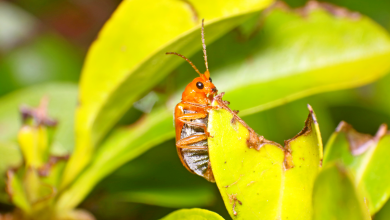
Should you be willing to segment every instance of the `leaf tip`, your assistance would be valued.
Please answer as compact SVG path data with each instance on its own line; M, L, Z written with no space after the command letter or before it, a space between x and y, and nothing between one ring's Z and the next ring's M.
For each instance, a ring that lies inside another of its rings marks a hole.
M314 123L317 124L318 124L317 118L311 105L309 104L307 104L307 107L310 113L311 114L308 116L312 118Z
M336 130L337 133L344 133L346 136L349 146L350 151L352 155L357 156L362 154L368 150L373 144L378 142L381 138L385 136L388 132L387 130L388 128L386 124L382 124L379 128L374 137L368 134L361 133L355 130L351 125L344 121L341 121L337 127Z

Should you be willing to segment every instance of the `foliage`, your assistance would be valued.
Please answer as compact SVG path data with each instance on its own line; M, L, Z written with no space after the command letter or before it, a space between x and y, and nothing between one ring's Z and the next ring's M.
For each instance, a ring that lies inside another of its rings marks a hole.
M317 120L312 110L309 115L304 128L297 136L285 142L285 147L273 142L265 140L255 149L251 149L248 143L251 137L250 131L228 111L223 109L212 111L209 117L209 130L211 137L209 139L210 159L216 182L232 219L311 219L312 191L314 181L321 167L322 155L322 142Z
M207 8L201 7L197 12L193 12L187 8L205 5L206 1L196 1L195 6L191 3L170 1L161 1L157 4L151 4L146 13L137 9L143 5L144 1L123 1L112 18L102 30L98 39L91 48L86 60L80 83L80 104L77 109L76 124L76 131L79 137L76 143L76 148L65 173L63 187L68 185L91 160L94 147L132 104L155 85L178 64L178 60L171 62L172 57L160 58L165 51L185 49L191 55L201 44L195 44L197 37L197 23L200 16L211 22L206 26L211 26L208 39L212 41L228 31L240 23L253 13L262 9L270 4L272 0L250 1L241 5L241 1L227 1L212 5L208 4ZM123 34L123 26L127 26L127 34ZM136 19L146 23L131 22ZM153 23L153 27L142 24ZM186 19L177 19L178 15Z
M326 147L327 151L324 160L324 164L335 162L339 162L348 168L353 175L354 182L361 191L366 199L371 214L375 213L382 207L389 197L389 178L385 174L390 167L388 166L386 155L388 155L390 140L386 125L382 125L375 136L360 133L353 129L352 126L344 122L341 122L336 131L331 137Z
M224 219L217 214L206 210L196 209L191 209L187 210L183 209L172 213L169 215L163 218L162 220L187 220L198 220L196 219L203 220L222 220Z
M370 219L367 208L364 204L361 196L355 187L351 178L348 174L345 169L334 164L333 164L328 167L324 168L317 178L313 193L314 198L313 205L314 212L313 219L347 219L349 218L353 219L366 220Z
M34 32L40 21L9 2L0 2L0 29L9 30L0 35L0 71L4 77L0 85L0 94L41 82L51 82L15 91L0 98L0 175L0 188L7 184L8 194L0 191L0 202L16 205L15 218L93 219L89 213L75 208L80 205L92 212L99 218L114 219L131 216L135 219L157 219L177 208L204 207L213 211L201 209L183 209L170 214L163 219L224 219L215 212L226 218L241 219L273 218L288 219L342 219L353 215L355 219L369 219L369 215L375 215L375 219L387 219L389 215L387 164L388 130L383 126L374 137L356 132L351 126L344 123L339 126L326 145L323 165L321 169L322 145L319 124L324 138L328 137L338 121L346 118L364 132L384 121L390 123L390 106L386 104L390 94L388 89L390 62L390 38L388 32L376 23L388 28L385 3L359 1L353 5L346 0L336 2L352 9L368 13L376 22L364 15L324 3L309 2L303 7L294 10L279 2L270 8L272 0L224 1L160 1L149 4L137 0L122 2L104 26L86 56L79 86L52 81L76 81L80 69L81 57L74 40L70 43L53 31ZM232 112L221 110L211 111L209 126L213 138L209 139L211 161L220 195L216 195L216 187L189 173L181 166L174 149L172 119L172 107L178 102L185 85L196 76L187 64L178 57L165 56L164 52L173 51L188 56L198 65L203 63L200 39L200 21L203 17L206 21L205 30L209 65L213 80L219 91L226 92L225 99L231 102L230 108L240 110L239 114L258 134L277 141L289 138L302 128L306 103L310 103L316 110L319 122L311 110L303 131L285 143L286 147L270 141L259 149L249 149L245 141L251 128L243 125L243 121L232 123ZM49 99L47 113L42 106L38 112L45 112L59 122L54 130L33 117L21 124L18 110L21 104L37 107L40 99L45 96ZM70 161L60 160L55 164L53 158L64 158L71 153ZM30 3L21 0L14 2L23 8ZM153 215L150 209L162 211ZM300 1L287 1L298 6ZM39 13L37 8L31 8L32 13Z

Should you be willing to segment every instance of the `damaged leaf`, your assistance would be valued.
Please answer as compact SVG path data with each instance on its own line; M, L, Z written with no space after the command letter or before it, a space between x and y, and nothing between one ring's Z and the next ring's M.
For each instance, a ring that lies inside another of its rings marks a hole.
M313 191L313 220L344 220L348 219L359 220L371 220L368 210L363 201L363 197L355 187L352 179L348 174L347 170L336 164L331 164L322 170L316 179Z
M97 144L133 103L147 93L183 60L178 59L172 56L166 56L164 52L173 51L182 53L189 56L201 48L200 39L200 27L201 19L204 18L208 44L212 42L273 2L273 0L251 0L243 2L239 0L229 0L213 2L207 1L185 1L167 0L159 1L148 5L147 10L138 10L146 3L140 0L123 1L110 19L101 30L97 39L92 45L88 53L83 69L80 82L79 103L76 115L76 130L78 138L75 152L70 161L69 166L66 170L63 186L67 186L90 161L93 151Z
M387 74L390 68L390 38L388 32L366 16L351 12L335 16L335 11L343 9L335 6L331 7L314 1L309 1L308 5L297 10L290 9L286 7L276 7L268 11L258 30L252 37L241 42L237 42L240 36L237 32L227 35L208 48L208 57L215 59L211 75L218 90L226 92L226 100L230 101L233 109L239 109L241 116L251 114L283 104L306 96L323 92L360 86L374 81ZM252 94L261 94L254 98ZM193 62L202 62L195 59ZM197 54L198 59L203 58Z
M390 176L388 175L390 168L390 163L388 163L388 155L390 155L390 134L387 130L387 125L381 125L376 135L374 136L357 132L353 127L345 122L341 122L334 133L329 140L326 146L326 150L324 158L324 164L335 162L341 163L352 173L354 182L358 188L362 191L365 198L369 206L370 214L376 213L385 203L388 199L390 194Z
M231 216L235 219L311 219L312 191L314 180L321 166L322 154L322 142L317 121L313 111L309 105L310 112L305 124L304 129L295 137L285 142L285 147L260 137L229 109L224 105L220 95L215 98L214 104L221 109L210 111L208 131L212 137L208 138L210 160L215 179L228 211Z
M252 38L243 41L237 40L237 30L230 32L219 40L207 47L213 81L219 90L227 92L227 100L231 101L235 109L239 109L241 115L250 115L316 93L359 86L374 81L386 73L389 69L390 45L390 39L388 33L375 23L363 15L358 19L340 18L333 15L326 10L316 6L303 17L300 13L279 8L272 9L265 17L260 31L253 32ZM176 95L170 98L170 102L159 108L153 108L152 112L129 128L123 128L115 129L105 140L98 149L89 166L84 170L84 175L66 190L60 200L70 207L76 206L91 190L97 182L119 167L142 153L166 140L174 137L174 131L172 127L172 114L173 106L179 102L185 85L176 91ZM184 63L176 71L175 79L184 76L190 76L185 83L186 84L195 76L187 73L192 70L188 63ZM190 59L199 66L204 63L202 52L200 48L198 53ZM209 27L206 26L206 44L208 40ZM199 45L199 37L192 42ZM74 158L74 166L78 166L78 160ZM187 56L186 50L175 51L180 52ZM166 59L164 54L160 54L161 59ZM166 64L172 61L167 59ZM80 158L85 155L79 154Z

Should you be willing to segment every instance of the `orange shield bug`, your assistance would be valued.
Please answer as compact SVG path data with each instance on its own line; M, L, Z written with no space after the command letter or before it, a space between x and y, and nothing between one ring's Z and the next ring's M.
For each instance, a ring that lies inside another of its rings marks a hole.
M215 182L210 163L208 151L208 146L207 139L210 135L207 131L208 119L208 113L213 107L210 105L214 97L217 93L217 90L213 83L209 73L204 36L204 20L203 18L201 31L203 51L206 69L205 73L201 74L194 64L189 59L182 55L174 52L168 52L165 54L173 54L181 57L189 63L200 76L187 85L183 93L181 102L176 105L174 114L176 137L176 146L179 157L183 165L191 172L203 177L211 182Z

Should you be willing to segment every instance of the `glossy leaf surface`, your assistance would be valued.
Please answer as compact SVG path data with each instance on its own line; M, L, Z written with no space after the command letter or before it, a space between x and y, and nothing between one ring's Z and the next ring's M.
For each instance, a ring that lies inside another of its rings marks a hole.
M390 135L387 130L387 126L382 125L375 136L360 133L353 129L352 126L342 121L326 145L326 151L324 159L324 164L335 162L339 162L348 168L354 177L354 182L361 191L367 200L371 214L376 213L384 204L388 200L390 192L390 178L388 174L390 170L390 166L388 162L388 155L390 155Z
M386 73L390 64L382 58L390 55L390 42L388 34L379 26L364 16L356 20L349 18L338 18L325 10L316 8L304 18L298 13L281 9L274 9L264 19L263 30L247 41L238 41L236 32L232 32L208 47L209 63L213 80L219 91L226 91L226 99L232 102L232 109L239 109L241 114L248 115L305 96L330 90L357 86L371 82ZM86 177L78 180L69 190L68 199L69 203L78 203L91 189L97 182L118 167L150 148L174 136L174 130L172 126L172 114L173 106L180 101L179 96L185 87L181 87L168 105L169 109L156 108L141 121L129 129L119 129L113 132L98 151L91 164L85 171ZM188 76L184 83L190 82L195 73L191 75L187 71L194 71L185 62L178 70L178 76ZM198 52L194 59L194 63L203 63L202 53ZM209 31L206 27L206 37ZM71 197L76 201L70 202ZM292 37L286 38L289 33ZM379 69L370 68L374 66Z
M241 115L249 114L276 106L306 96L326 91L359 86L376 80L388 72L390 65L387 61L390 57L390 41L389 34L381 27L366 17L351 18L349 13L337 18L331 11L318 7L308 8L301 8L308 14L304 15L287 9L275 8L265 16L262 29L249 39L245 38L247 24L243 25L241 33L234 32L225 36L212 45L208 47L209 64L212 78L219 91L226 92L226 99L230 101L233 109L240 109ZM189 67L180 68L178 76L188 75ZM202 56L200 52L192 60L196 63L201 63ZM371 68L372 62L378 62L376 69ZM180 91L184 91L184 84ZM178 93L175 100L179 100ZM252 97L257 94L256 98Z
M357 191L351 178L345 169L337 165L333 164L322 170L316 180L313 192L313 207L314 211L313 220L330 220L328 219L339 220L351 219L358 220L367 220L371 219L367 208L363 202L363 196Z
M322 142L317 121L314 114L311 110L303 130L295 137L285 142L284 148L278 144L268 141L263 143L259 149L249 148L250 132L241 122L233 119L233 115L225 109L212 110L209 116L209 123L208 130L211 136L208 140L210 160L216 182L229 213L235 219L310 219L311 215L312 195L312 190L315 178L321 166L322 154Z
M172 213L161 219L162 220L224 220L223 218L216 213L207 210L201 209L182 209Z
M98 38L91 47L84 66L80 83L80 105L77 111L76 129L78 135L77 148L65 175L64 186L71 182L75 177L89 161L95 145L119 119L131 105L161 80L182 61L176 57L166 56L164 52L173 51L189 55L201 48L200 39L200 22L203 17L206 21L207 43L211 42L236 26L255 13L269 5L273 0L263 0L257 1L253 0L241 1L236 0L222 1L183 1L167 0L155 2L149 5L147 10L139 10L146 2L138 0L136 1L123 1L112 17L103 28Z
M248 45L242 45L242 54L235 48L230 49L236 54L220 63L226 66L217 71L223 71L223 75L214 76L213 80L218 84L219 91L226 91L226 99L231 101L233 108L243 109L242 114L248 114L306 96L316 93L338 89L359 86L373 81L386 74L390 67L389 61L390 55L390 38L386 31L366 17L362 16L358 19L346 17L338 18L323 9L309 10L308 15L304 18L299 14L276 9L267 16L261 33L252 39ZM245 65L232 65L225 65L241 58L246 60ZM377 66L372 69L372 62L377 62ZM254 98L253 94L262 94ZM218 53L224 54L225 50ZM250 53L251 59L247 60Z

